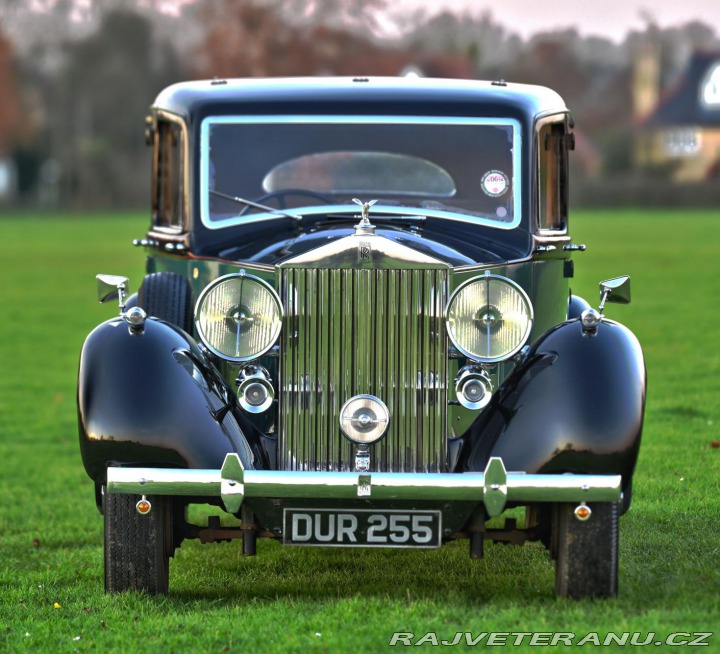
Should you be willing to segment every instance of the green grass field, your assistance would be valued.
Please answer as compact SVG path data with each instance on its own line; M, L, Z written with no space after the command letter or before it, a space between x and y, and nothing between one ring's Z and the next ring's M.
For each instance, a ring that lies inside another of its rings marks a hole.
M631 326L645 348L649 377L647 417L631 512L621 519L620 595L616 600L575 602L554 599L554 566L540 545L515 548L489 544L484 560L470 562L465 541L430 552L328 550L287 548L261 540L257 558L241 558L239 543L212 545L186 542L171 563L171 594L164 598L103 594L102 518L95 509L91 482L85 475L78 452L74 394L79 350L88 331L115 312L114 306L96 304L94 274L101 272L130 275L134 290L142 278L143 255L129 245L132 238L143 235L146 217L0 217L0 366L0 652L375 652L385 650L393 632L436 633L440 639L453 639L455 632L640 632L640 643L649 631L662 638L674 632L718 632L703 651L720 651L720 454L710 443L720 439L720 350L717 339L720 316L720 212L624 212L575 214L572 229L575 241L588 243L588 252L577 254L574 290L597 304L597 281L624 273L633 277L633 302L630 306L608 305L606 314ZM537 651L526 645L513 651Z

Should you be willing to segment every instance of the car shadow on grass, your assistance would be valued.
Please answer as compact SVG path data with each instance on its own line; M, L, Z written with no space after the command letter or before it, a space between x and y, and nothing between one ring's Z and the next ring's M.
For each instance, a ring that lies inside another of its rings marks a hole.
M234 606L261 601L294 600L330 601L360 596L400 601L425 599L459 605L507 602L528 607L555 601L555 565L541 543L531 543L518 547L494 543L485 545L485 557L480 560L470 560L467 540L452 542L436 550L321 548L287 547L273 541L259 540L257 557L243 557L240 542L205 545L195 542L185 542L171 564L169 599L178 603L206 600ZM640 511L638 507L622 518L619 585L619 597L611 601L620 606L647 611L676 605L702 603L720 580L720 572L708 562L709 533L702 537L702 518L687 516L682 521L656 510Z
M239 547L227 545L219 549L191 544L176 553L176 559L171 565L170 596L182 600L204 599L225 600L234 604L283 598L322 601L362 596L405 601L409 598L454 598L465 603L484 602L495 597L511 597L517 600L540 597L552 598L554 593L554 565L541 545L533 544L520 548L495 544L486 545L484 559L470 561L467 541L457 541L437 550L322 548L284 547L276 542L259 542L257 557L242 557Z

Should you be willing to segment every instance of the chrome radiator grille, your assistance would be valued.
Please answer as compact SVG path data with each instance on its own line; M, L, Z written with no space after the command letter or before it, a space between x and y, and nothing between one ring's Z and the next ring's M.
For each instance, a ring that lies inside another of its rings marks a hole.
M347 399L358 394L373 394L385 402L390 412L390 427L382 441L371 447L371 471L438 472L446 468L447 400L447 338L443 316L448 280L447 270L382 270L287 268L281 270L281 292L286 315L281 344L279 446L280 468L290 470L354 470L354 446L342 436L339 426L339 411Z

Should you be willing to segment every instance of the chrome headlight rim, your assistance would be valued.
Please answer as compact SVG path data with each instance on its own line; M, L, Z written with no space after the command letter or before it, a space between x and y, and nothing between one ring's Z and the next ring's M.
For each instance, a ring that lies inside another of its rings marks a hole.
M275 345L281 332L284 315L283 305L278 294L270 284L256 275L242 271L226 274L215 279L202 290L195 305L194 318L195 325L201 342L211 353L226 361L239 364L254 361L268 352ZM261 286L270 294L278 312L278 323L272 334L268 345L257 353L242 357L232 357L220 351L210 343L201 325L201 313L203 305L210 293L222 283L237 278L243 278Z
M468 359L482 363L489 364L501 363L515 356L526 344L531 334L534 322L534 309L529 297L523 288L516 282L505 276L489 272L473 277L460 284L452 293L447 303L445 313L445 322L449 338L455 348ZM524 334L515 348L497 357L482 357L464 348L458 342L451 326L450 315L453 304L459 294L468 286L474 283L491 281L496 280L508 285L518 292L525 306L528 317L528 324Z
M460 370L455 380L455 391L457 400L464 408L472 410L480 410L486 407L491 401L493 394L493 386L491 378L487 371L480 366L474 365L469 365ZM483 395L474 400L467 396L464 390L467 383L478 383L483 389Z
M379 398L369 394L359 394L348 399L343 405L340 411L339 418L341 432L346 439L358 446L366 448L371 446L381 441L387 433L390 422L390 414L387 405ZM370 404L364 408L372 414L372 419L376 422L384 423L378 434L369 440L357 435L364 433L356 428L354 434L349 426L345 425L345 421L353 423L353 419L347 416L347 409L356 403L361 404L364 402Z
M242 409L251 414L260 414L265 412L271 407L275 400L275 391L270 374L263 366L255 364L249 364L241 369L236 380L238 401ZM253 401L251 389L256 386L260 387L264 393L264 398L261 402Z

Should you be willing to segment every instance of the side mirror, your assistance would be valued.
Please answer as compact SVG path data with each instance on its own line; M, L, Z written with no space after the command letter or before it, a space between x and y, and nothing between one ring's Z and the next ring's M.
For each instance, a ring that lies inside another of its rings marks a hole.
M121 314L124 309L127 292L127 286L129 282L129 278L120 276L100 274L96 276L97 283L98 301L102 303L118 299Z
M631 300L631 288L629 275L615 278L600 282L600 298L601 300L599 310L602 313L605 303L610 302L624 304L629 304Z

